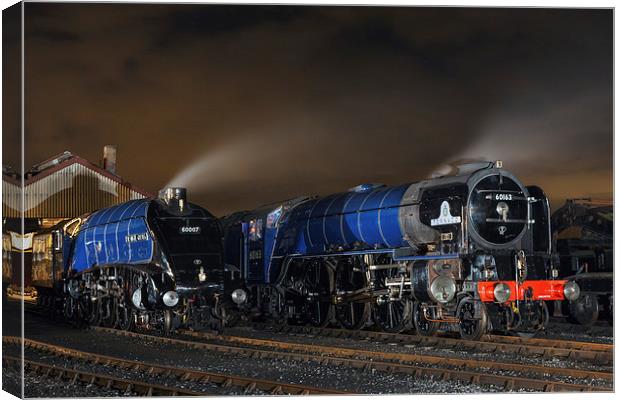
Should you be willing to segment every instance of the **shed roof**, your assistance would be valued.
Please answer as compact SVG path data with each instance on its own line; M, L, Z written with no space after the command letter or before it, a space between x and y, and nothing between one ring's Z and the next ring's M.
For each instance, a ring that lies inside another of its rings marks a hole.
M152 194L124 180L119 176L110 172L103 168L81 157L66 151L33 166L27 173L28 177L24 181L25 187L44 178L73 164L80 164L129 188L147 197L152 197Z

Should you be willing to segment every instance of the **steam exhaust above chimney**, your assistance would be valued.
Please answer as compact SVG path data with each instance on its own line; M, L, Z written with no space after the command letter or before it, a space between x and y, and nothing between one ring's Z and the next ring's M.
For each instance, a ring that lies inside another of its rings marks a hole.
M177 210L182 214L185 210L187 198L187 193L186 188L176 187L170 187L159 190L159 198L167 204L171 208Z
M116 174L116 163L117 145L105 145L103 151L103 168L112 174Z

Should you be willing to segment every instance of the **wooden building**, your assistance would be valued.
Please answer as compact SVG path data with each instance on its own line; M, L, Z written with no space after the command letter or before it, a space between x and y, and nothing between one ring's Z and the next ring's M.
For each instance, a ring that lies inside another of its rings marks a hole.
M12 253L30 253L32 247L24 246L33 232L50 227L63 220L72 218L133 199L150 197L151 194L129 183L116 174L116 146L104 146L103 166L99 166L67 151L35 165L25 173L22 192L22 177L7 166L3 166L2 198L3 233L9 233L14 244ZM28 254L25 254L24 261L25 286L29 286L29 276L30 266ZM14 255L13 264L21 264L21 258ZM21 218L23 214L25 230L21 233ZM13 278L20 274L13 273Z

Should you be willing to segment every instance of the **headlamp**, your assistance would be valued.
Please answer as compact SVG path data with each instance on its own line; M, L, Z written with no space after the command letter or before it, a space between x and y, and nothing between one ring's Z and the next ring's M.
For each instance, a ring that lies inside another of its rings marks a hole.
M499 283L494 286L494 296L497 302L502 303L504 303L508 301L510 297L511 293L510 287L507 284L503 283Z
M580 293L580 288L578 284L573 281L569 281L565 283L563 292L566 299L570 301L574 301L575 300L579 297Z

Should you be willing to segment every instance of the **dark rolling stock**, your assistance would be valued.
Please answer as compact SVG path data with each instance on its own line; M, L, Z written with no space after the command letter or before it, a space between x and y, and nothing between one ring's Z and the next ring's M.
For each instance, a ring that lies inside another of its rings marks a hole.
M579 294L578 284L557 279L558 271L553 263L548 199L539 187L524 185L498 162L463 165L456 174L399 186L361 185L346 192L316 198L300 198L255 210L235 213L222 219L225 263L232 276L226 291L234 303L236 315L252 318L273 318L294 323L321 326L337 324L349 329L358 329L373 323L384 331L399 332L413 325L420 334L433 335L442 323L452 324L464 338L478 338L488 331L517 332L534 332L545 327L549 315L544 301L574 298Z
M590 199L570 199L552 215L552 221L555 250L559 258L560 277L577 283L581 289L581 294L575 301L563 303L563 312L568 315L570 320L581 324L588 325L599 319L612 321L613 289L613 203L609 201L594 201Z

